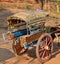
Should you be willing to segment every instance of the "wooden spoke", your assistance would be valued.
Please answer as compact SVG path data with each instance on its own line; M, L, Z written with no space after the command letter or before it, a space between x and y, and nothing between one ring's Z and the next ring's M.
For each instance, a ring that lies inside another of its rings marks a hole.
M44 48L42 48L38 51L40 52L44 50Z
M48 42L48 38L46 36L46 46Z
M49 40L48 47L51 43Z
M42 57L43 59L46 51L45 49L42 55Z

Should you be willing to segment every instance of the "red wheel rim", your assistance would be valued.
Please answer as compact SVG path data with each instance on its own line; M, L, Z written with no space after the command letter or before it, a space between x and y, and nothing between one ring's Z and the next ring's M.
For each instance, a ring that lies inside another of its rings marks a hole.
M53 49L52 37L48 34L46 34L42 35L39 39L39 40L37 44L37 56L41 62L45 62L49 59L50 59Z

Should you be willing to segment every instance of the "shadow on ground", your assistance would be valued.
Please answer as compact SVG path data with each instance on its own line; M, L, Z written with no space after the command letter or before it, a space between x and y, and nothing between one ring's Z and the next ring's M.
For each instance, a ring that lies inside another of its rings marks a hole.
M0 61L4 61L13 57L15 57L14 53L13 53L7 49L3 48L0 48Z
M29 56L33 58L34 60L36 57L36 46L32 46L32 48L30 50L29 48L27 52L28 56Z
M6 27L6 23L7 17L15 13L12 12L8 9L0 9L0 27Z
M0 8L0 35L1 33L0 38L2 35L2 33L7 32L8 27L7 22L7 17L11 16L10 15L14 14L13 11L12 11L8 9L6 9Z
M32 57L34 60L36 57L36 47L34 45L32 49L31 47L31 49L27 51L28 56ZM53 53L51 59L55 57L56 57L56 55L60 53L59 49L60 49L60 46L59 48L57 42L56 44L55 42L53 46L54 48Z
M53 47L54 45L54 48L52 58L55 58L58 53L59 55L60 51L60 46L58 46L58 43L54 43ZM59 42L59 44L60 44L60 43Z

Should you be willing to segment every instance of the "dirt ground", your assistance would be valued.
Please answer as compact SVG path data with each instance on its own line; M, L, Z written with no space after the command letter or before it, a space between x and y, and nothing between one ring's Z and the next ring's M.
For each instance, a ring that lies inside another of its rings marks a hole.
M4 28L1 28L6 26L6 21L7 17L17 12L24 11L21 9L22 10L16 9L0 9L0 64L41 64L36 57L36 53L35 52L36 46L30 47L26 53L20 56L16 56L12 49L12 41L8 40L10 41L4 41L2 38L2 34L8 31ZM52 58L48 61L45 63L43 64L60 64L60 47L57 46L57 43L55 39L54 44L54 51L52 55Z

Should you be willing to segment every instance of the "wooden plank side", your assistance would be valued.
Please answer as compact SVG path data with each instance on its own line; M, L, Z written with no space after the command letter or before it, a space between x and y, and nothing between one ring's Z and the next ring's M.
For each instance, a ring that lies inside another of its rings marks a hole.
M21 42L25 44L28 43L32 42L33 41L38 40L38 39L44 32L43 31L32 35L30 35L22 36L21 38Z

